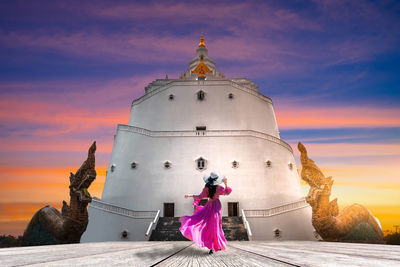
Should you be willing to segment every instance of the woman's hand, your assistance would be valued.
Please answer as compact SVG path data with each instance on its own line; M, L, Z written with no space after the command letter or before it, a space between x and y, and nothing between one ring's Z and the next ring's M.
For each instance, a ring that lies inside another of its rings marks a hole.
M226 187L227 185L227 179L226 176L223 180L223 181Z
M189 195L187 194L183 197L187 198L192 196L193 195Z

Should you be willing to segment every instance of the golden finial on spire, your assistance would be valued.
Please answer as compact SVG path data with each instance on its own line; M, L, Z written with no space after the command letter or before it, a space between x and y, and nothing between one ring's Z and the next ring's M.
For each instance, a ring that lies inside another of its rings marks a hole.
M206 45L204 39L203 32L203 28L202 31L199 44L198 47L206 47Z

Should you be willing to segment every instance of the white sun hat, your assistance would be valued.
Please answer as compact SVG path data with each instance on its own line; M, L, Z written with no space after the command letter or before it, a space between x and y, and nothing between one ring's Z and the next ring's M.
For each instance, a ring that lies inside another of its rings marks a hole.
M211 185L218 185L222 183L223 183L224 175L218 175L217 173L213 172L211 172L210 175L205 175L203 178L204 182L207 183Z

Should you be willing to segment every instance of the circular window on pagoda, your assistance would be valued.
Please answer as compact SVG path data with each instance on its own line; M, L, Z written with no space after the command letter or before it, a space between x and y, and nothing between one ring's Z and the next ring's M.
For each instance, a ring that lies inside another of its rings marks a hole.
M205 92L201 90L198 92L197 93L197 98L199 101L203 101L205 97Z
M267 162L266 160L266 165L269 169L272 165L272 162L269 160Z
M124 239L127 239L128 237L128 231L127 230L123 230L121 233L121 237Z
M293 163L289 163L288 166L290 170L293 170Z
M277 239L281 238L282 232L280 229L276 229L272 232L274 232L274 237Z
M239 166L239 162L235 160L235 161L232 162L232 168L238 168Z
M165 163L164 161L164 166L167 170L168 169L171 167L171 162L167 161Z
M138 168L137 167L137 163L136 162L132 162L131 164L131 168L134 169Z

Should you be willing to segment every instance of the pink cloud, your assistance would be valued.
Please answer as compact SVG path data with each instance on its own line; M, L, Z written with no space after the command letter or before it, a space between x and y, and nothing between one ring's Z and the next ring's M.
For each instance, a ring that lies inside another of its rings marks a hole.
M318 30L321 28L316 23L288 9L279 8L270 6L266 3L228 3L217 3L197 5L195 9L191 3L148 3L144 4L140 3L123 3L115 4L106 8L104 6L90 5L83 6L83 10L91 16L115 20L134 20L132 21L147 19L155 24L160 23L176 24L189 23L197 23L210 24L216 27L224 27L233 30L232 25L239 24L246 28L251 28L281 30L289 28L296 28L314 30Z
M1 152L48 152L52 151L69 152L75 152L86 151L88 146L94 141L97 141L98 147L98 153L111 153L112 149L113 142L112 138L112 134L107 138L104 137L100 139L95 137L95 133L93 133L93 136L88 138L86 137L79 137L49 136L30 136L29 138L23 137L13 137L1 138L0 140ZM116 122L111 129L116 130ZM55 131L51 131L52 136L57 134ZM103 130L107 127L97 129L99 130ZM79 135L81 132L76 133Z
M44 125L51 125L51 128L43 127L45 129L40 129L30 130L32 134L42 136L71 133L75 131L84 132L102 127L107 127L114 126L117 121L123 122L127 122L129 117L129 107L119 110L103 112L95 109L91 110L86 107L79 109L63 105L59 105L55 103L38 102L12 101L4 101L0 101L0 121L4 123L13 123L17 122L22 124L29 123Z
M154 79L154 75L137 78L115 79L106 82L82 80L68 81L44 81L0 83L0 87L9 93L3 93L0 102L0 122L4 131L0 142L1 152L46 151L85 151L92 141L97 140L99 152L110 153L112 148L112 136L116 129L118 123L126 124L129 120L131 101L144 93L144 86Z
M42 101L48 104L58 105L62 103L65 105L74 106L74 105L87 108L91 108L96 107L88 105L111 103L115 100L125 99L129 102L135 98L144 94L144 87L158 77L160 77L160 73L150 73L145 75L120 78L102 79L101 77L93 79L69 79L45 80L21 82L17 81L7 82L0 82L1 95L3 99L18 101ZM102 109L110 107L108 105L103 105Z
M34 33L17 33L13 32L4 34L0 34L0 41L4 44L10 47L28 47L34 49L48 49L86 58L91 57L100 57L104 60L111 61L130 61L146 63L149 62L165 62L169 61L178 62L187 57L189 62L189 55L193 55L198 37L191 39L187 37L183 38L175 38L172 36L163 36L134 32L125 34L117 33L104 34L96 31L84 31L68 33L64 31L50 32L39 31Z
M117 79L105 81L93 81L83 80L65 81L61 80L51 81L15 82L6 82L0 83L0 88L9 93L3 93L0 102L0 121L6 127L14 127L16 136L23 134L30 134L40 136L45 136L88 132L104 127L116 127L116 123L128 123L131 101L144 94L144 86L155 78L153 74L148 76ZM36 125L33 129L29 129L32 125ZM28 129L28 133L23 132Z
M236 62L235 66L247 75L258 76L271 75L275 73L285 73L289 70L298 72L317 67L360 61L368 59L392 47L391 42L377 46L382 37L378 36L333 41L323 46L312 44L303 40L295 41L285 38L268 38L256 35L251 30L247 32L236 32L232 35L206 36L206 41L210 57L216 60L218 65L218 60L225 60ZM25 47L38 50L51 50L85 58L100 58L106 61L152 63L175 63L170 65L168 71L177 76L187 68L187 64L194 56L200 33L195 33L185 36L177 36L167 33L163 34L147 32L103 33L96 31L84 31L68 33L60 30L56 32L49 32L19 33L15 32L5 33L0 33L0 41L10 47ZM223 73L231 70L220 69Z
M37 50L55 51L83 58L94 58L108 61L170 64L167 68L177 76L187 68L186 64L194 55L201 29L193 29L192 34L180 35L173 34L174 29L185 24L197 24L205 26L206 40L210 50L210 56L217 60L227 60L237 64L229 64L225 69L219 69L226 74L257 77L295 71L299 73L312 69L318 69L337 64L350 63L371 59L380 53L398 47L391 36L385 29L390 29L392 24L385 25L383 15L374 9L374 4L363 1L353 4L348 1L322 1L316 3L320 14L316 16L310 16L291 9L287 9L264 3L217 3L200 5L195 8L189 3L116 3L112 5L82 4L79 9L79 16L95 19L118 21L130 23L137 21L147 30L138 31L133 27L119 31L105 32L98 28L94 28L72 31L67 31L56 28L49 28L28 32L10 32L0 31L0 42L9 47L21 47ZM374 18L374 22L364 20L371 32L360 37L344 32L336 38L327 38L332 26L352 18L356 23L359 18ZM324 37L314 39L299 38L292 34L299 29L324 35ZM76 13L75 7L59 2L58 7ZM356 15L347 13L358 8L361 10ZM159 26L170 26L169 30L160 31ZM348 12L342 16L332 15L341 13L342 9ZM326 18L333 18L335 23Z
M54 33L50 32L20 33L13 32L5 34L0 32L0 41L11 47L25 47L38 50L51 50L85 58L100 58L106 61L151 63L155 64L160 63L164 64L171 63L167 70L176 77L188 68L187 63L194 57L200 33L194 33L188 36L177 36L169 34L141 33L137 32L104 34L99 32L85 31L70 33L58 31ZM228 36L206 36L206 41L210 57L217 61L217 68L226 73L237 73L235 69L240 69L240 73L255 76L284 72L288 70L299 69L302 62L289 64L290 58L303 58L306 53L299 52L302 48L298 49L288 40L270 41L262 37L250 36L251 32L239 37L237 34ZM226 60L237 63L227 69L218 68L218 60Z
M3 125L14 128L13 135L4 137L0 141L1 146L3 151L80 151L88 145L87 135L91 135L102 143L102 151L110 153L112 145L112 139L108 139L98 133L110 133L114 132L118 123L128 123L131 101L143 93L143 85L152 80L149 75L142 78L131 78L111 81L101 84L97 82L82 81L66 82L59 81L47 82L19 83L4 83L0 86L9 90L21 91L24 93L5 93L0 101L0 121ZM279 129L347 128L372 127L400 127L399 108L349 107L311 107L297 106L290 102L284 102L275 108ZM28 93L36 88L56 88L55 92ZM67 93L55 93L63 90ZM70 92L64 88L71 88Z

